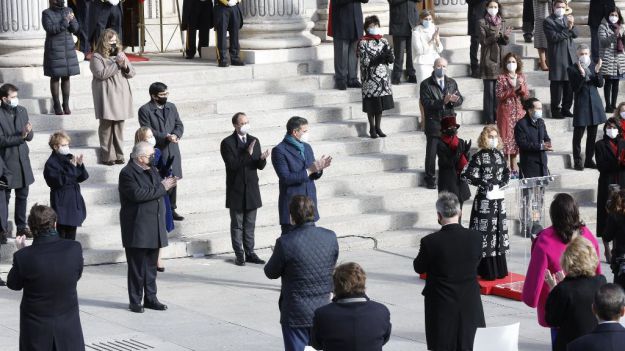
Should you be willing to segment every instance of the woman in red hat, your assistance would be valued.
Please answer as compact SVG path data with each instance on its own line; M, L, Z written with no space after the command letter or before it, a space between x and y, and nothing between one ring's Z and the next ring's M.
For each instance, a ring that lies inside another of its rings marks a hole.
M470 198L471 194L467 182L460 177L461 172L468 163L471 143L459 138L456 133L461 125L457 124L455 116L444 117L441 121L441 136L440 141L437 146L437 151L439 174L438 189L439 193L445 191L453 193L457 195L461 206L464 201Z

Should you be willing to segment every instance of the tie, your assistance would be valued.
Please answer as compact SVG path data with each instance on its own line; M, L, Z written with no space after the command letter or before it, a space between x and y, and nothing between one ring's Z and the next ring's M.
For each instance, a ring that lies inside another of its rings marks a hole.
M440 79L442 80L439 80L439 85L442 91L443 89L444 91L444 80Z
M243 144L245 145L246 143L246 136L243 136L242 139Z

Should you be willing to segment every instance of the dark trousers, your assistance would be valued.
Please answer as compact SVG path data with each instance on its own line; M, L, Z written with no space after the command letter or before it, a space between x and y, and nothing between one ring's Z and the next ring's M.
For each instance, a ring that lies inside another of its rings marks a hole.
M594 125L595 126L578 127L574 127L573 138L573 159L576 164L581 164L581 141L585 131L587 131L587 135L585 151L585 163L592 161L594 157L595 147L594 149L595 144L598 126Z
M406 73L408 77L415 76L415 69L413 64L411 36L393 36L394 64L392 74L392 79L398 81L401 79L405 53L406 59Z
M426 139L427 141L426 145L425 164L425 181L427 185L436 185L436 165L437 147L440 137L426 135Z
M472 35L470 38L470 59L471 73L474 75L476 71L479 72L479 61L478 57L479 43L479 39L478 35Z
M573 103L573 94L570 85L568 81L551 81L550 84L551 112L555 111L561 107L561 111L565 111L570 112L571 107Z
M495 123L496 119L497 100L496 95L496 80L483 80L484 89L483 96L483 123L487 124L491 124Z
M170 206L173 212L177 207L176 205L177 195L177 187L173 187L167 192L170 202Z
M71 226L59 224L57 222L56 229L60 237L66 239L75 240L76 236L77 227L75 226Z
M244 254L248 256L254 253L254 236L256 215L257 211L256 209L250 210L236 210L230 209L230 215L231 223L230 227L232 246L237 258L244 258Z
M29 186L22 187L24 188L13 189L15 194L14 220L17 230L23 229L27 227L27 219L26 215L27 205L27 200L29 192ZM11 196L11 189L9 189L5 192L6 196L7 208L9 208L9 203Z
M620 80L618 79L609 79L605 78L604 89L604 96L606 107L610 106L616 110L616 104L618 97L619 88L619 84Z
M121 8L121 4L114 6L107 2L97 1L92 1L92 5L90 8L91 12L95 14L95 23L91 23L92 29L91 42L97 42L102 32L108 28L115 30L118 35L118 42L123 43L122 28L122 19L123 17Z
M240 10L238 6L230 7L219 4L214 7L214 29L216 33L217 41L218 58L219 62L227 62L228 58L228 51L230 55L230 61L236 61L240 60L239 55L240 50L239 41L239 31L241 23ZM226 42L227 32L229 35L229 47L226 47Z
M334 76L335 82L344 82L346 83L352 81L357 80L357 64L356 49L357 41L338 39L333 39L334 57L334 68L335 72Z
M534 30L534 15L533 0L524 0L523 3L522 20L523 22L522 27L523 34L532 37Z
M311 328L296 328L282 325L282 331L284 343L284 351L303 351L308 344L309 343Z
M591 58L593 62L598 62L599 58L599 44L598 27L590 26L591 48Z
M159 249L133 248L125 248L128 268L128 274L127 278L129 299L130 304L140 304L144 295L146 302L155 298L157 293L156 279L157 271L156 272Z
M209 29L201 29L197 30L188 28L186 30L187 35L186 40L186 47L185 49L186 57L191 58L195 56L196 52L198 52L200 57L202 56L201 49L203 47L209 47ZM198 38L198 31L199 33L199 42L197 42Z

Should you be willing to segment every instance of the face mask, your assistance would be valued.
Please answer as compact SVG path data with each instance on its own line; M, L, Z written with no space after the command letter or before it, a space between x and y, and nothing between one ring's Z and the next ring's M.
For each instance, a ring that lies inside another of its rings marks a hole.
M371 35L380 35L381 33L381 31L379 27L371 27L367 29L367 32Z
M496 138L489 138L489 147L493 149L496 149L498 145L498 139Z
M154 155L150 155L148 159L148 160L147 166L151 166L150 167L154 165L155 157Z
M488 14L492 17L495 17L498 13L498 8L488 8L487 10Z
M432 22L428 20L424 20L423 22L422 20L422 24L424 28L429 28L429 27L431 23Z
M56 0L54 3L55 6L61 8L65 7L65 1L63 0Z
M621 112L620 113L620 117L624 119L625 119L625 111Z
M445 73L444 69L442 68L435 68L434 73L435 71L435 76L439 78L440 78L444 77Z
M156 144L156 140L154 136L151 137L146 140L147 144L148 142L153 148Z
M19 99L16 97L14 98L9 100L8 103L6 101L5 104L13 108L15 108L17 107L19 103Z
M110 56L116 56L118 53L118 48L116 47L114 47L110 49Z
M579 62L583 67L587 67L589 66L591 61L590 56L586 55L579 57Z
M68 145L64 146L59 146L58 151L58 153L62 155L66 155L70 154L70 149Z
M454 128L449 128L451 129L447 129L443 130L443 134L447 135L452 136L457 134L457 130Z
M517 67L517 63L508 63L507 62L506 67L509 72L516 72Z
M609 20L612 24L616 24L618 22L619 18L618 16L609 16Z
M247 135L248 134L250 130L250 126L249 123L240 127L240 134L245 135Z
M554 11L554 15L555 13L556 17L560 18L564 16L565 9L563 8L556 8Z
M300 141L303 142L307 143L309 139L310 133L311 132L306 132L302 134L300 138Z
M161 105L165 105L166 103L168 98L166 97L157 97L155 101L157 102L157 104Z
M540 110L535 110L532 115L533 119L536 120L541 119L542 117L542 112L544 111Z
M606 130L606 134L609 138L614 139L618 136L618 129L614 128L607 128Z

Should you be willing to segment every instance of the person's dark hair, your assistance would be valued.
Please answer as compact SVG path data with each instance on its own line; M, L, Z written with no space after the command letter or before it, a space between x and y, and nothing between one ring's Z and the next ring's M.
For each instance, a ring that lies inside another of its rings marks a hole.
M3 97L8 97L11 92L16 92L20 90L14 85L9 83L4 83L0 88L0 98Z
M149 92L150 96L153 96L158 94L162 92L164 92L169 88L164 83L160 82L155 82L151 84L149 88Z
M552 224L557 234L564 243L569 243L574 233L578 232L584 224L580 219L578 206L575 200L571 195L564 193L557 193L555 196L550 206L549 212Z
M444 218L451 218L456 216L461 213L461 209L459 201L457 195L453 193L445 191L439 193L438 201L437 199L436 203L436 207L437 213L441 215Z
M536 102L540 102L540 100L534 97L531 97L526 100L522 102L523 109L527 112L534 107L534 103ZM518 62L517 63L518 65Z
M509 53L505 55L502 61L502 69L505 74L507 71L507 67L506 69L508 58L513 57L516 61L517 67L515 73L519 74L522 73L523 67L523 62L521 58L516 54L512 52L509 52Z
M55 228L57 217L56 213L50 206L40 205L36 203L36 204L32 206L27 220L28 224L33 236L36 237L41 234L45 233Z
M295 195L291 200L289 205L289 209L290 215L295 224L296 225L300 225L305 223L314 221L315 209L314 204L311 198L307 196L301 195Z
M607 212L614 215L625 216L625 188L620 190L612 193L606 207Z
M246 114L242 112L238 112L234 114L232 118L232 124L234 125L238 124L238 120L240 116L245 116Z
M624 23L624 21L620 10L618 7L614 7L607 11L605 17L605 18L608 22L610 25L609 16L610 14L616 12L618 16L619 19L617 23L620 25Z
M505 17L501 3L497 0L490 0L486 2L484 10L484 15L485 17L488 13L487 9L490 4L492 3L496 3L498 6L498 11L497 16L503 19Z
M297 130L303 126L308 124L308 122L305 118L297 116L292 116L288 121L286 125L287 133L287 134L291 135L294 130Z
M593 305L597 317L603 321L617 321L620 319L622 310L625 305L625 293L620 285L609 283L600 287L595 294Z
M558 3L560 3L565 4L566 6L566 1L564 0L554 0L552 5L554 9L555 7Z
M620 123L613 117L609 117L604 124L603 129L605 135L605 133L607 128L610 126L617 128L619 134L622 134L622 131Z
M336 267L333 274L334 292L335 296L338 298L357 295L364 295L366 288L366 274L360 265L354 262L347 262Z
M371 15L373 16L367 16L364 21L364 31L366 35L367 29L368 27L373 24L379 26L380 26L380 22L378 17L375 15Z

